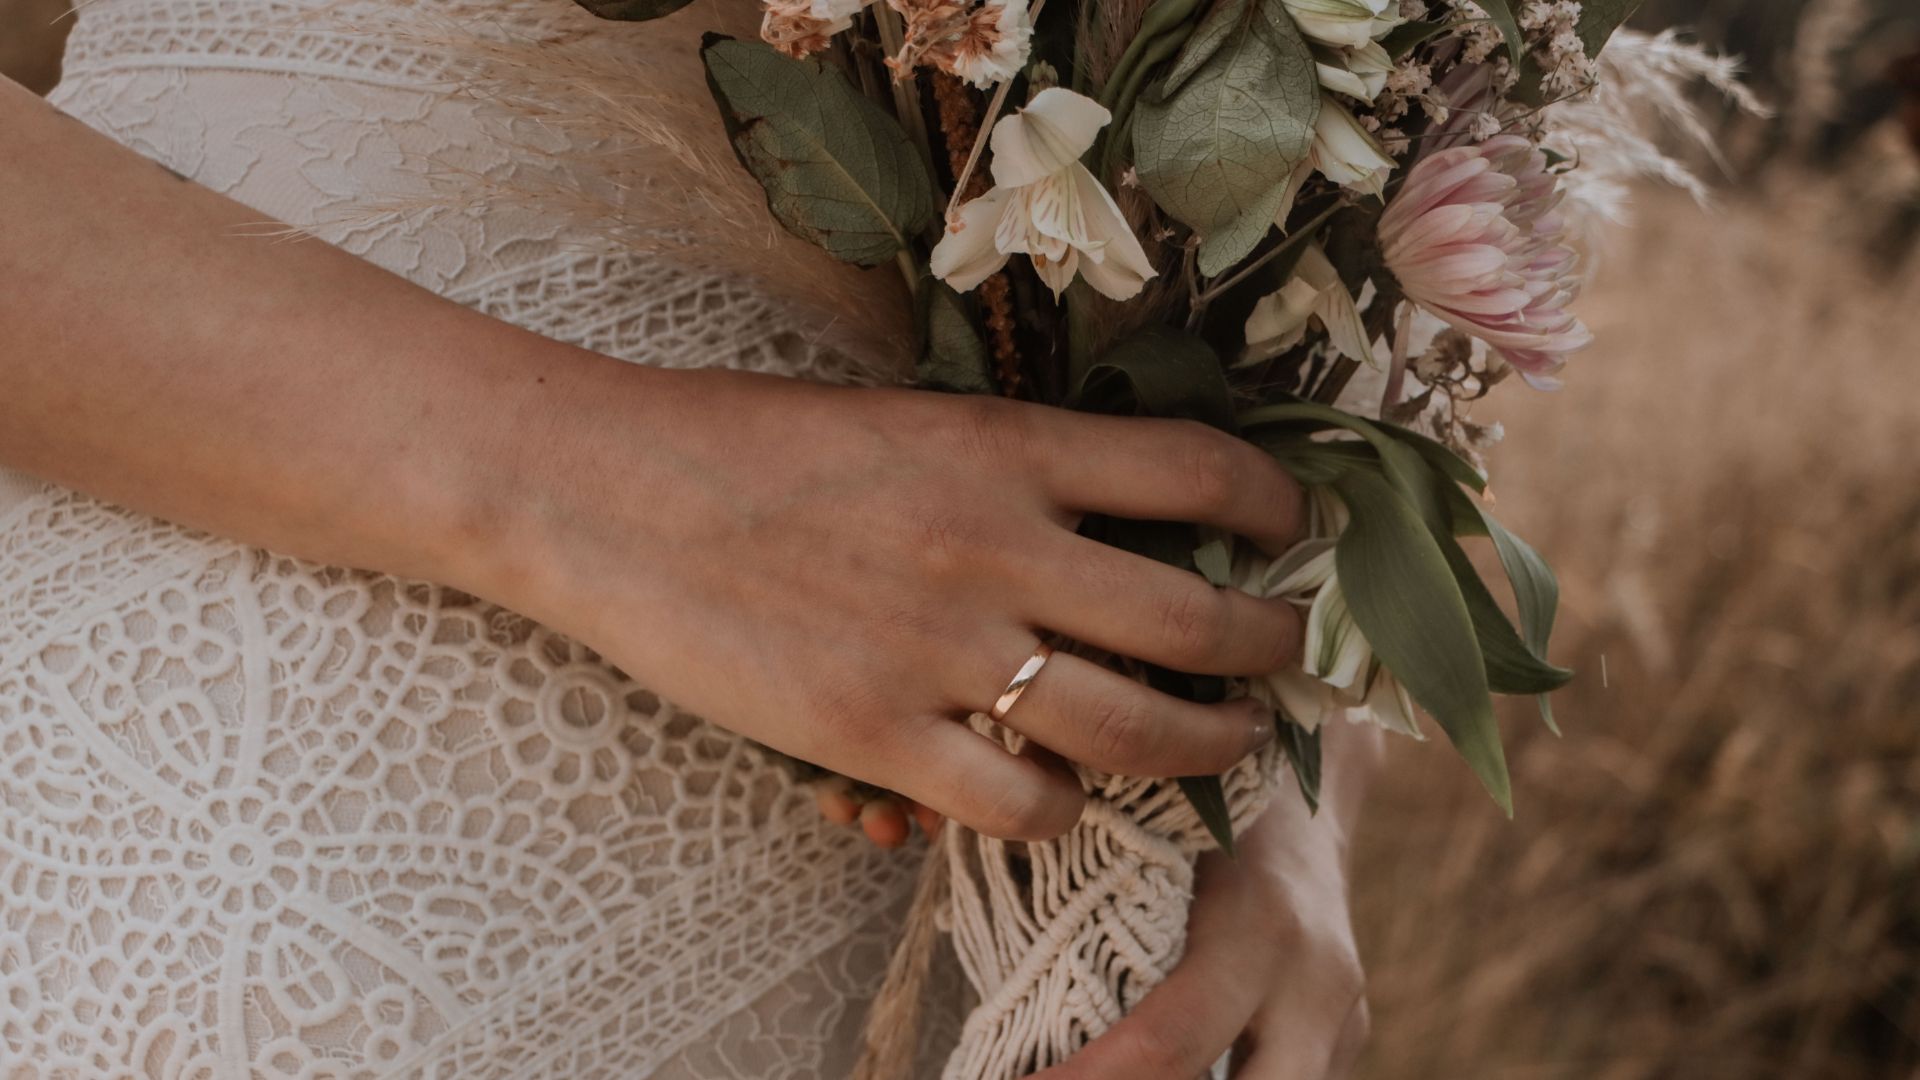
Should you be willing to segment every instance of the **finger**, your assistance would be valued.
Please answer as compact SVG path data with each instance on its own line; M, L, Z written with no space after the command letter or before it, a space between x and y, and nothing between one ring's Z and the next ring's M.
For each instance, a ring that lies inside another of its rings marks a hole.
M1009 840L1045 840L1064 834L1077 823L1087 797L1071 770L1033 755L1017 755L951 718L930 718L911 723L896 744L904 749L893 756L899 760L874 762L888 766L888 782L904 795L939 814L983 834Z
M1300 613L1286 601L1261 599L1235 589L1215 587L1199 575L1062 531L1060 543L1027 564L1030 617L1035 624L1113 653L1196 674L1253 676L1279 671L1297 660L1304 636Z
M1164 1080L1202 1075L1230 1049L1265 995L1272 978L1270 950L1249 945L1248 934L1261 917L1256 892L1235 879L1248 871L1226 859L1203 857L1187 951L1172 973L1127 1016L1065 1063L1037 1074L1045 1080Z
M898 848L906 842L910 834L910 827L905 813L895 799L884 798L869 801L859 814L862 828L868 840L883 849Z
M1251 539L1270 552L1283 551L1297 535L1305 515L1305 497L1300 485L1270 456L1250 443L1196 422L1089 416L1082 414L1055 428L1060 444L1041 456L1049 495L1070 509L1134 519L1182 521L1215 525Z
M1203 706L1164 694L1098 664L1063 653L1054 653L1003 718L1003 723L1069 760L1121 775L1159 778L1222 773L1274 738L1275 729L1270 709L1250 700Z
M1252 1055L1233 1072L1233 1080L1343 1080L1349 1075L1367 1039L1369 1016L1366 1002L1363 996L1346 1002L1344 1020L1336 1010L1339 998L1322 998L1319 1005L1296 1001L1287 1013L1272 1008L1262 1009L1262 1019L1256 1021Z

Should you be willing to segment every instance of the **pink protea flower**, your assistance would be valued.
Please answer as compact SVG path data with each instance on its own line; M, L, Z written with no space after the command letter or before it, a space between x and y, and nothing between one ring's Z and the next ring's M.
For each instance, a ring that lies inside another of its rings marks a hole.
M1522 137L1502 134L1477 145L1453 147L1430 155L1416 164L1379 221L1384 261L1409 299L1463 332L1487 342L1535 388L1555 389L1567 355L1589 344L1593 337L1568 307L1579 292L1578 257L1565 238L1565 224L1556 209L1561 196L1544 154Z

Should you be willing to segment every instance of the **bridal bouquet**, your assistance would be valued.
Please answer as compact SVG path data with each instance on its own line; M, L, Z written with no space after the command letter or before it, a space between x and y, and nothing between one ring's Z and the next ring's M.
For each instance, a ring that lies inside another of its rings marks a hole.
M1312 494L1309 535L1277 558L1185 524L1093 519L1083 527L1104 541L1301 609L1308 631L1301 665L1247 685L1134 666L1136 676L1197 701L1251 693L1273 707L1284 731L1277 747L1224 776L1160 782L1087 774L1094 804L1075 833L1048 844L1009 844L946 830L938 889L926 889L979 997L947 1075L1010 1078L1064 1059L1143 996L1180 953L1193 854L1232 843L1289 766L1300 796L1317 800L1320 731L1331 722L1370 722L1418 739L1428 714L1504 811L1512 808L1493 695L1535 695L1550 726L1547 696L1572 676L1547 660L1558 590L1546 562L1491 515L1481 454L1500 430L1472 422L1471 404L1511 378L1548 390L1590 336L1572 310L1582 276L1560 202L1593 144L1556 125L1557 105L1590 97L1602 72L1596 58L1635 0L766 0L758 41L708 34L700 50L709 90L736 153L780 225L851 265L899 269L915 308L921 383L945 391L1010 395L1081 410L1198 420L1245 438L1278 460ZM643 21L673 13L689 0L579 0L603 18ZM1488 538L1514 600L1511 620L1467 553L1472 538ZM1018 741L979 716L981 730Z

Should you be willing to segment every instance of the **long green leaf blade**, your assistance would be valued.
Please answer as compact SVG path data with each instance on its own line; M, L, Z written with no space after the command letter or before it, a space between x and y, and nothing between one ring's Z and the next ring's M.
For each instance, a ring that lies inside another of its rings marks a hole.
M1494 716L1484 660L1466 602L1445 557L1426 524L1385 479L1356 470L1335 482L1353 517L1336 548L1336 570L1354 619L1377 655L1421 707L1434 717L1504 812L1512 814L1511 784Z

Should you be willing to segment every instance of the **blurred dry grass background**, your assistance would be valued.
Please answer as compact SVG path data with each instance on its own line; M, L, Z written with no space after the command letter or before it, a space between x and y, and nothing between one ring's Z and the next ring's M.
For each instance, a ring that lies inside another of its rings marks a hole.
M1367 1079L1611 1080L1920 1077L1920 443L1920 260L1889 261L1885 208L1864 208L1860 185L1889 186L1884 163L1835 176L1778 167L1711 216L1678 197L1649 192L1581 309L1600 336L1559 396L1506 388L1494 403L1510 434L1494 461L1503 516L1557 562L1566 592L1557 656L1583 673L1558 707L1566 738L1548 737L1523 708L1507 718L1520 812L1506 823L1447 754L1396 754L1360 843L1356 909L1372 979L1376 1038L1362 1071ZM0 0L0 70L42 89L52 81L63 0ZM1775 4L1707 3L1725 21L1746 10L1792 27Z
M1584 310L1600 338L1559 396L1501 397L1509 442L1493 459L1502 513L1558 564L1566 597L1556 656L1583 673L1557 709L1566 738L1548 736L1525 709L1507 717L1519 812L1508 824L1446 756L1406 751L1394 757L1360 844L1356 905L1373 987L1376 1034L1366 1078L1886 1078L1920 1075L1920 901L1913 873L1920 840L1920 414L1920 273L1877 274L1836 222L1848 205L1833 181L1793 181L1744 198L1712 217L1670 195L1644 198L1637 226L1610 252Z

